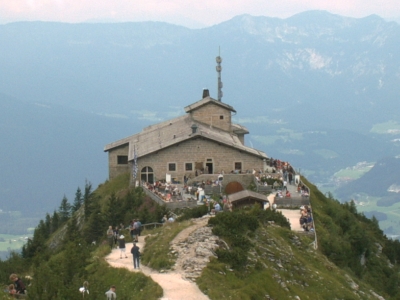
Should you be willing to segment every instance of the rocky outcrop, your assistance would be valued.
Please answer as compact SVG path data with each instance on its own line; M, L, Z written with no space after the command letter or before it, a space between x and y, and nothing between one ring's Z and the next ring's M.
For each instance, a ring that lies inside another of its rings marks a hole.
M218 247L219 239L217 236L213 235L211 227L204 226L197 229L188 235L187 238L180 241L171 243L171 253L177 257L175 266L173 267L175 271L179 271L182 275L182 277L193 282L199 276L210 260L210 257L216 257L215 251Z

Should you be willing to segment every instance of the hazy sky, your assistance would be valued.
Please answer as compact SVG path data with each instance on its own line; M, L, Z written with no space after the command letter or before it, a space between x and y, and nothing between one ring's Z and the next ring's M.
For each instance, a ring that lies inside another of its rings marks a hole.
M183 0L60 0L0 0L0 23L7 23L16 21L33 20L69 22L109 22L132 21L165 21L171 23L179 24L194 28L208 26L226 21L237 15L248 13L257 16L261 15L265 16L285 18L297 13L309 10L326 10L332 13L353 17L362 17L372 14L376 14L386 19L400 19L400 5L399 0L239 0L201 0L195 1Z

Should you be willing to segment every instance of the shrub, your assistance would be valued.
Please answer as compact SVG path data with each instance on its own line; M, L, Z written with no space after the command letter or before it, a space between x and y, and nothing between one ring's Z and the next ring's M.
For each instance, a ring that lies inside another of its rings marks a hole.
M271 221L280 226L283 227L290 229L290 223L285 216L283 216L281 212L271 210L271 209L264 210L260 208L261 207L255 205L250 212L251 214L252 215L256 217L259 221L265 224L266 222Z
M247 263L248 251L253 245L247 237L249 234L254 232L259 226L259 222L257 218L246 210L240 210L229 213L221 213L210 219L208 224L213 226L213 232L214 234L224 238L229 245L231 249L218 249L216 252L219 260L228 264L233 268L241 268Z
M194 218L200 218L208 213L208 208L206 205L202 205L191 209L188 209L184 210L182 215L177 218L177 221L180 222L186 220L188 220Z
M219 260L230 265L233 268L239 269L245 266L247 262L248 258L247 260L248 255L247 255L246 251L243 250L239 248L234 248L230 250L221 249L217 249L216 252L217 255Z

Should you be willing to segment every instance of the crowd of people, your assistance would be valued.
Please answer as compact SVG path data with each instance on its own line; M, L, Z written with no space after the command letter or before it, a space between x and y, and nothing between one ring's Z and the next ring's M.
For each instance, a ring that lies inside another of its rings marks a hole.
M170 202L182 200L182 195L180 190L178 186L170 183L165 183L160 181L156 181L154 184L147 182L143 182L142 186L152 192L164 201L166 202Z
M313 231L314 229L313 224L313 220L312 216L311 207L307 205L300 207L300 221L299 219L300 224L304 231Z

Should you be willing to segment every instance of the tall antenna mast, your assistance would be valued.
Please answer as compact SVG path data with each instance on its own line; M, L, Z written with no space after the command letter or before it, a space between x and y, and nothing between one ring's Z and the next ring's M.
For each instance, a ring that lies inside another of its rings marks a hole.
M221 80L221 73L222 69L221 65L222 59L220 56L220 46L219 49L219 54L216 58L217 65L216 70L218 74L218 101L222 102L221 101L221 97L222 99L223 94L222 90L223 84Z

